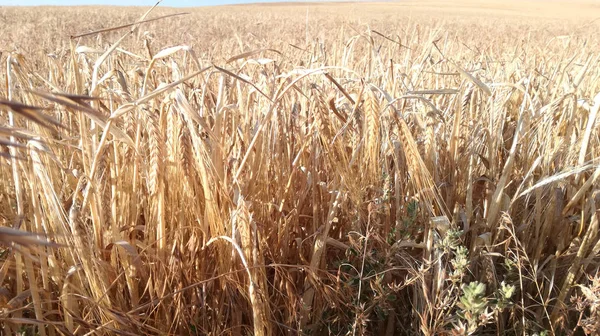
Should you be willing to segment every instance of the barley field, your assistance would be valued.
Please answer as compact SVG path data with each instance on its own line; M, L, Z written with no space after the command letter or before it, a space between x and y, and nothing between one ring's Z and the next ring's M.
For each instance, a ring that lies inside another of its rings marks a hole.
M594 1L430 0L369 3L290 3L189 8L141 7L0 7L0 335L598 335L600 331L600 117L600 4Z

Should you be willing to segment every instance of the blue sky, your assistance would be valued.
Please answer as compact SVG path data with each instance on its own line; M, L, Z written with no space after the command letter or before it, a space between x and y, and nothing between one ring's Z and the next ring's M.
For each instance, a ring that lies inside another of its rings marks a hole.
M0 6L6 5L11 6L15 5L26 6L49 5L88 5L92 4L109 5L123 5L130 6L134 5L151 6L158 0L0 0ZM231 4L259 2L278 2L278 0L226 0L222 1L216 0L163 0L160 6L171 7L189 7L224 4Z

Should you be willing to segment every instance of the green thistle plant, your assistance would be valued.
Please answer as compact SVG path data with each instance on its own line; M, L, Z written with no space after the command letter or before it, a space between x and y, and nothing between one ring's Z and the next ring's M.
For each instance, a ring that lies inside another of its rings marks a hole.
M512 285L507 285L504 281L501 282L501 286L498 291L497 295L497 299L496 308L497 310L501 311L512 306L511 298L515 293L516 287Z
M468 253L468 249L463 246L458 246L456 249L454 258L450 261L454 269L451 274L452 281L459 281L465 273L469 264Z
M486 285L476 281L462 286L463 294L460 299L460 301L457 305L461 310L458 314L462 319L466 320L467 324L466 330L468 334L474 333L480 325L487 323L489 313L487 311L488 307L488 303L485 297Z

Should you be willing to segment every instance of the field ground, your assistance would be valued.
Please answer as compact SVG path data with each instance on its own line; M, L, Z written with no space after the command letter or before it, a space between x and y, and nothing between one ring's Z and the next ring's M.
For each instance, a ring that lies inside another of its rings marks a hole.
M250 335L597 335L600 331L600 234L600 117L600 4L596 1L425 1L260 4L195 8L154 8L145 19L162 19L103 31L138 21L149 7L0 7L0 325L3 334L60 335Z

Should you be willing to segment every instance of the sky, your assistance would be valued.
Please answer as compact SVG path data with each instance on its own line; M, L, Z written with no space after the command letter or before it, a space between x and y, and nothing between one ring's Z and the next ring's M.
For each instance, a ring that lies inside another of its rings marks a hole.
M145 6L150 6L155 4L157 0L0 0L0 6L26 6L49 5L117 5L132 6L136 5ZM259 2L277 2L282 0L226 0L222 1L216 0L163 0L160 6L171 7L186 7L209 6L223 4L233 4Z

